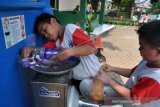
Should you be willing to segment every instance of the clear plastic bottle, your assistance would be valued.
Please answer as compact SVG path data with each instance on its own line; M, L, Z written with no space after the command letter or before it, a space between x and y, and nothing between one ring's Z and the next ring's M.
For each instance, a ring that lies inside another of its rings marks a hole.
M97 78L95 78L93 79L92 88L92 92L91 93L92 97L95 101L99 101L103 100L104 96L104 82L101 80Z
M59 50L58 48L41 48L39 51L40 58L44 59L48 59L52 56L56 54L58 54Z
M21 62L24 67L26 67L35 66L37 62L38 63L41 60L43 59L47 59L47 60L52 56L56 54L58 54L59 50L58 48L37 48L39 49L35 49L31 54L30 57L26 58L22 58ZM37 61L38 59L38 62Z

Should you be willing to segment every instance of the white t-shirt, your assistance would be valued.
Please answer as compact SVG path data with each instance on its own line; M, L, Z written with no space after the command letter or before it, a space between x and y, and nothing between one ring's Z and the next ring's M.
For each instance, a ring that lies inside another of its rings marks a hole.
M78 26L77 26L74 24L68 24L65 28L63 39L62 41L58 40L56 42L56 47L60 47L60 46L64 48L70 48L83 44L83 43L91 46L95 47L95 46L93 42L89 37L89 36L85 34L83 30ZM100 68L100 64L97 57L96 58L95 54L89 54L91 55L84 56L80 56L80 62L73 70L73 78L78 80L82 80L87 77L92 77L96 76L99 71Z

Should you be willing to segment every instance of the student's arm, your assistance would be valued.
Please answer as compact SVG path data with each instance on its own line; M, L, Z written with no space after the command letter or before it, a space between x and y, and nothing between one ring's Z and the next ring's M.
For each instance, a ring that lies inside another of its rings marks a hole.
M101 66L101 71L106 72L114 72L123 76L128 77L131 75L131 69L123 68L114 67L110 65L106 64L105 64Z
M121 75L126 77L130 77L131 73L131 69L123 68L114 67L112 72L114 72Z
M33 52L35 48L31 47L24 47L21 51L21 57L26 58L30 56L31 52Z
M68 49L68 52L71 54L71 56L87 56L87 55L93 54L95 51L97 49L89 45L86 44L81 46L77 46L73 48ZM65 53L65 51L63 51ZM67 51L66 52L67 52Z
M76 46L73 48L72 54L73 52L73 56L84 56L95 53L96 49L95 45L93 41L94 40L91 40L87 34L86 35L82 29L76 29L73 34L72 36L73 40L73 44Z
M131 100L137 100L137 101L139 100L142 104L145 103L155 100L159 99L160 93L159 94L160 87L159 83L153 79L146 77L141 78L139 81L140 82L135 85L135 87L134 85L130 91L128 88L127 88L121 85L116 82L111 78L107 76L106 76L104 80L105 80L105 82L109 85L117 92L125 99L129 100L133 99Z
M93 47L89 45L84 45L80 46L72 48L68 48L62 49L62 51L58 54L53 56L52 59L56 59L54 58L61 60L59 61L63 61L69 58L69 57L76 56L86 56L90 54L94 53L95 50L97 50Z
M131 99L130 96L130 90L127 88L123 86L115 81L104 72L102 72L96 76L98 77L96 78L102 79L100 80L105 81L103 82L110 86L123 97L123 98L128 100Z
M112 78L108 77L108 85L109 85L117 92L125 99L130 100L131 99L130 90L127 88L114 81Z
M21 57L25 58L29 57L32 52L38 50L42 48L40 47L26 47L22 49L21 53Z
M87 34L85 34L83 30L78 27L74 26L76 25L72 26L70 26L72 25L68 26L68 30L71 30L70 27L75 27L75 31L70 35L66 35L72 38L74 46L73 48L68 48L62 49L62 51L58 54L57 55L52 57L53 59L56 58L62 61L63 61L72 56L86 56L94 53L96 49L95 45L92 40L91 40Z
M95 39L92 40L87 34L86 35L82 29L76 29L72 35L73 40L73 44L77 47L83 46L84 45L88 45L92 47L96 48L96 47L93 41Z

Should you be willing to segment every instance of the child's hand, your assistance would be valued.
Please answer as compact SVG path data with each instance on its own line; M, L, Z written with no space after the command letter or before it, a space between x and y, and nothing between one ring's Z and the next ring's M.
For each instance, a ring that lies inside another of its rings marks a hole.
M25 57L25 58L30 56L31 52L35 51L34 50L34 48L28 47L24 48L23 48L21 52L21 57Z
M53 58L50 59L57 59L61 61L64 61L70 57L71 57L71 51L70 50L72 49L67 48L63 48L59 53L51 57Z
M100 72L96 77L96 78L101 79L104 83L108 84L108 82L110 78L105 72Z
M101 66L100 71L101 72L108 72L112 71L112 69L113 67L107 64L105 64Z

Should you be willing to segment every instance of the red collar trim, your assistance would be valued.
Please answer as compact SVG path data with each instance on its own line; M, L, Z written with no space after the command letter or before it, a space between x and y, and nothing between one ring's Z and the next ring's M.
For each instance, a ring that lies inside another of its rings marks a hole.
M147 62L146 66L150 68L160 68L160 67L156 66L147 65L149 64Z

